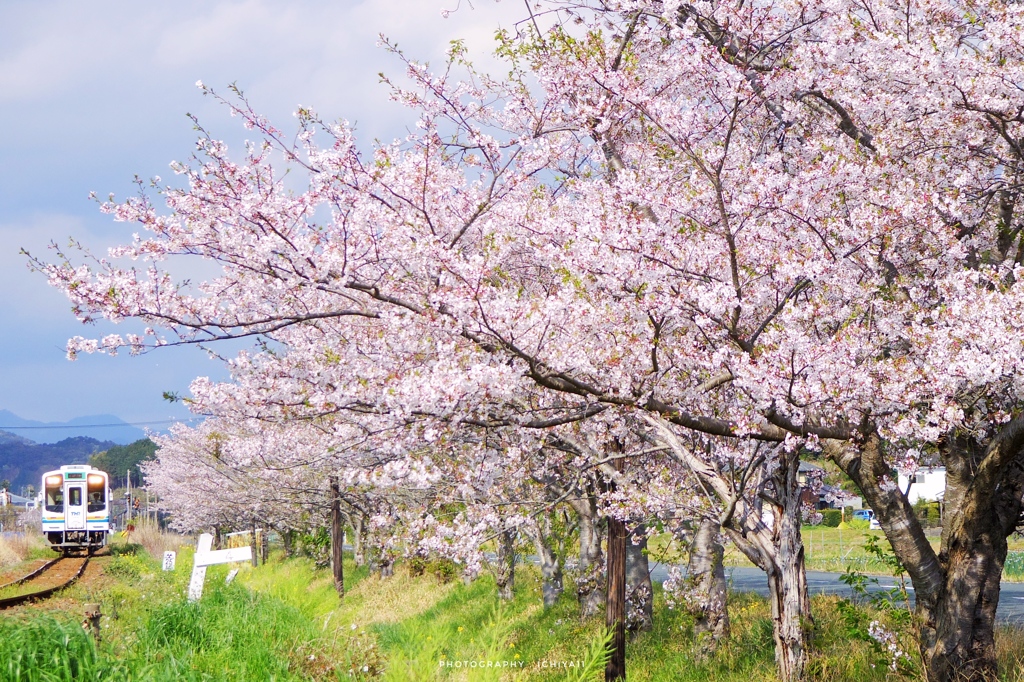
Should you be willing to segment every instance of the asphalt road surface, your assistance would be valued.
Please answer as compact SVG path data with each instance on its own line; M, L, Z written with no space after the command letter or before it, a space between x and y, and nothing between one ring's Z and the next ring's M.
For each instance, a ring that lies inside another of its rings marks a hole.
M1024 624L1024 583L1012 583L1003 581L1001 585L1000 597L997 612L997 621L1004 623ZM764 573L757 568L737 567L727 567L725 570L730 589L768 595L767 581ZM807 571L808 590L812 594L835 594L848 597L853 595L852 589L838 579L843 574L815 571ZM887 590L896 584L892 577L868 576L877 579L878 584L869 586L870 591ZM654 563L652 567L652 580L659 583L668 578L666 565ZM912 599L913 589L908 582L907 588Z

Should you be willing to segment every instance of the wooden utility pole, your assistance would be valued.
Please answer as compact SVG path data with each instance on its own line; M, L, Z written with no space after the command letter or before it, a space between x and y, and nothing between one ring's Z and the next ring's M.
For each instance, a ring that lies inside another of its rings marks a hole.
M344 596L343 570L343 550L344 534L342 521L340 487L337 476L331 476L329 480L331 493L331 537L332 567L335 586L340 598Z
M626 548L627 536L625 523L608 515L607 520L607 573L606 627L612 632L612 639L610 643L610 655L606 665L605 676L606 682L625 679L625 662L626 635L625 628L626 594ZM611 462L616 471L621 472L623 468L623 459L617 458ZM615 491L615 480L609 481L609 492Z

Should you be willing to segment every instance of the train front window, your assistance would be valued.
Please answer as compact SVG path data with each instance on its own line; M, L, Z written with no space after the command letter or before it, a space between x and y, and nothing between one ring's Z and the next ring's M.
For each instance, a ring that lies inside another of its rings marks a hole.
M103 488L96 489L90 488L88 498L88 511L93 512L102 511L105 506L105 492Z
M81 506L82 502L82 491L80 487L70 487L68 493L69 491L69 499L68 504L71 506Z
M49 512L64 512L64 502L63 491L61 487L46 487L46 494L45 509Z

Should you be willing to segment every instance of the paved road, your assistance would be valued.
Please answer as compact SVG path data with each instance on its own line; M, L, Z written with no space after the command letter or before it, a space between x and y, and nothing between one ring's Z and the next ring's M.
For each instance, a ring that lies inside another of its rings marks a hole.
M1024 583L1016 583L1002 582L997 617L1000 622L1019 624L1024 623ZM757 568L735 567L726 567L726 576L732 590L753 592L767 596L768 592L765 574ZM842 574L816 571L807 571L808 588L811 594L837 594L843 596L852 596L851 588L838 580ZM655 563L652 567L652 580L659 583L667 579L667 566ZM873 590L882 590L894 587L894 579L878 576L878 587L872 587ZM908 582L908 591L913 596L913 589Z

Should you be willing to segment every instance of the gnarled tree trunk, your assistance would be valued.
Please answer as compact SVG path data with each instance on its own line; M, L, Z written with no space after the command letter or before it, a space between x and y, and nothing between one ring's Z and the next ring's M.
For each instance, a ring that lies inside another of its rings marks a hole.
M294 543L295 531L291 529L287 529L282 531L281 532L283 546L286 558L292 558L294 555Z
M626 573L626 626L631 631L649 631L653 626L653 590L647 553L647 538L645 526L641 523L627 540L625 569Z
M330 536L331 550L331 564L335 587L339 597L344 597L343 553L344 534L341 511L340 484L337 476L329 476L330 494L331 524Z
M776 646L776 661L781 680L802 680L805 676L809 650L811 613L806 577L804 550L800 530L800 520L799 483L789 488L782 512L776 520L777 543L774 560L763 566L768 578L769 592L772 606L773 634ZM793 457L792 476L796 480L796 466L798 459Z
M579 521L579 536L580 548L576 590L583 617L590 617L600 613L606 602L604 560L601 545L601 536L596 499L591 497L570 499L569 503L577 513Z
M742 553L767 574L772 610L776 660L779 677L783 682L795 682L805 677L813 622L807 588L804 552L800 530L801 513L800 494L802 489L798 477L800 453L782 446L773 446L774 452L754 453L762 464L743 478L744 486L738 489L734 480L694 453L694 449L684 444L664 422L652 418L648 420L657 430L659 439L669 446L670 451L693 472L724 510L721 519L722 527ZM761 500L769 501L773 512L769 528L766 515L762 515ZM774 465L769 468L766 463L770 457Z
M691 543L688 567L688 575L698 597L698 601L690 607L695 619L695 634L705 650L713 650L721 640L729 636L730 629L727 605L727 585L723 566L724 548L718 538L721 528L717 520L705 518L700 521Z
M530 536L539 560L542 579L542 590L544 608L550 608L556 603L563 590L563 578L561 560L553 544L551 519L550 512L538 518L536 526L529 527L527 532Z
M498 597L504 600L512 600L514 596L514 583L516 558L515 549L515 542L517 534L516 529L505 529L498 536L498 546L497 557L494 563L493 570L498 589Z
M906 496L892 483L881 440L873 432L858 446L831 441L826 445L828 454L855 482L872 508L894 551L909 574L915 590L915 607L920 651L929 682L988 682L998 675L994 634L1000 580L1007 552L1007 537L1017 529L1024 493L1024 417L1009 421L986 445L969 436L956 435L941 443L940 454L946 467L945 515L940 551L935 554Z

